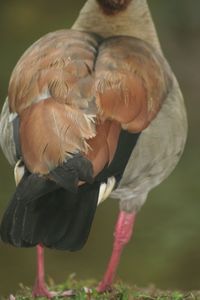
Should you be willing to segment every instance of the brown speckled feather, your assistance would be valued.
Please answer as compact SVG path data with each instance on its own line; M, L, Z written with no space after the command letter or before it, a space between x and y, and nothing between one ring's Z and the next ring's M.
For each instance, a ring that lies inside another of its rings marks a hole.
M158 112L170 88L171 81L169 76L170 72L164 60L160 58L148 44L138 39L123 37L114 37L106 41L100 46L99 53L96 64L96 74L97 102L100 109L101 115L105 119L109 118L120 122L123 128L131 132L139 132L146 128Z
M101 171L105 165L111 162L115 152L121 127L131 132L138 132L145 129L158 112L166 96L170 85L169 70L165 63L150 45L137 39L129 37L118 37L103 39L95 34L70 30L62 30L45 36L28 49L19 61L12 75L9 87L9 103L11 112L17 112L20 118L20 141L23 158L28 169L34 173L46 174L64 161L74 153L81 152L92 161L95 175Z
M82 105L88 106L90 101L90 90L92 78L91 73L94 67L94 63L97 53L98 41L98 37L93 34L80 32L69 30L62 30L48 34L36 42L26 51L17 64L12 74L9 86L9 101L11 111L19 113L24 109L34 103L39 101L47 96L52 96L56 101L72 105L78 107ZM87 102L79 100L87 97ZM76 94L76 99L70 95Z
M95 135L94 123L83 113L81 111L71 107L66 104L61 104L55 101L51 98L44 101L34 104L21 112L20 137L21 135L21 146L23 153L23 157L29 170L34 173L40 173L44 174L47 173L55 167L63 162L66 158L71 156L71 153L76 153L77 151L81 151L87 153L89 146L86 141Z

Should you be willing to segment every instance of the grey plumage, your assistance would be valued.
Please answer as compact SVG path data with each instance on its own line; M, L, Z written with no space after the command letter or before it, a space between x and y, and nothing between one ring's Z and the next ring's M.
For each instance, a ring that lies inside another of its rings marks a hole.
M4 103L0 117L0 144L3 152L5 156L11 165L14 166L16 163L18 159L17 160L16 146L15 148L14 135L13 128L12 117L15 117L14 114L10 114L8 102L8 98L7 98Z
M115 197L120 199L120 209L128 211L139 210L146 200L150 190L162 182L173 170L177 164L182 154L185 144L187 136L187 120L184 102L179 86L175 77L174 76L171 90L160 111L157 116L145 130L141 134L137 144L132 153L119 186L111 195L111 197Z

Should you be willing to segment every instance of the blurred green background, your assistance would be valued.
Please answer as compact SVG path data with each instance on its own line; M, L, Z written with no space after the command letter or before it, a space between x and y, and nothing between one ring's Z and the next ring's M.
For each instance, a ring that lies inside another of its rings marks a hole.
M183 158L175 171L166 181L152 192L137 219L134 236L124 252L117 276L127 282L143 286L153 283L162 288L200 289L200 200L199 165L200 141L199 137L200 85L200 16L200 0L148 0L164 51L180 83L186 102L189 120L189 136L186 149ZM71 26L85 0L69 0L49 1L6 0L0 2L0 100L1 106L6 96L10 73L20 56L26 48L42 35L50 31ZM118 211L118 202L113 200L107 200L98 210L88 242L84 249L79 252L73 253L46 250L46 264L47 274L58 283L65 280L69 274L75 272L78 278L93 278L100 279L105 269L112 245L112 233ZM0 296L15 292L20 282L32 286L35 274L35 249L17 249L0 243ZM1 153L0 158L0 215L1 215L14 189L13 171Z

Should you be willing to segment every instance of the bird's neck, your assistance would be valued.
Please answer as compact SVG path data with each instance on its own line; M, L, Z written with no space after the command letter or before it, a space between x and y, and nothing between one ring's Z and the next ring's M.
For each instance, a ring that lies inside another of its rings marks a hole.
M105 37L116 35L124 35L133 36L141 39L149 43L153 46L159 51L161 51L160 44L158 38L148 5L146 0L132 0L126 9L114 14L106 14L97 2L96 0L88 0L82 9L77 19L72 27L73 29L80 30L92 31L101 35Z

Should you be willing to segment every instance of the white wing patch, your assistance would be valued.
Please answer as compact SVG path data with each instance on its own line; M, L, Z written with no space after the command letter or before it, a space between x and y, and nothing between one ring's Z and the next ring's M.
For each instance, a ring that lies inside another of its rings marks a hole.
M12 123L13 121L18 115L15 111L14 113L10 113L9 116L9 123Z
M21 160L18 160L18 161L15 166L14 170L14 174L15 180L16 185L18 185L22 178L25 172L25 168L24 165Z
M111 193L113 190L116 183L116 180L114 176L108 178L107 183L103 183L100 185L98 201L98 205L108 198L108 197Z

